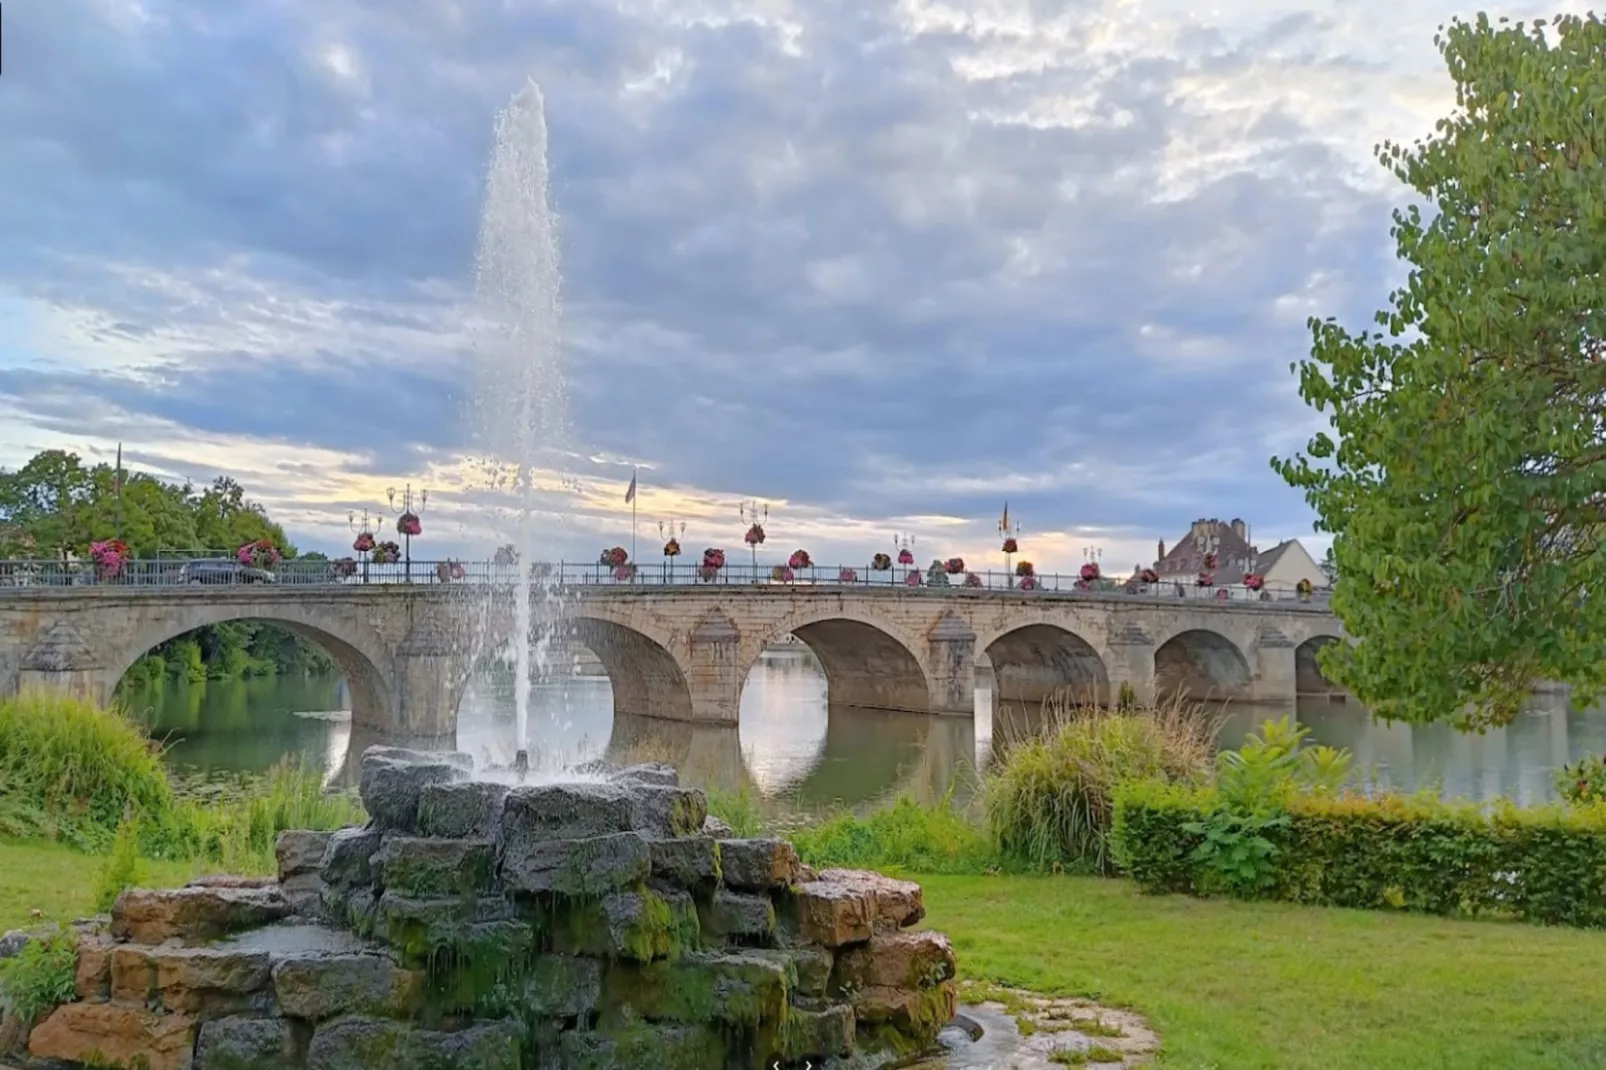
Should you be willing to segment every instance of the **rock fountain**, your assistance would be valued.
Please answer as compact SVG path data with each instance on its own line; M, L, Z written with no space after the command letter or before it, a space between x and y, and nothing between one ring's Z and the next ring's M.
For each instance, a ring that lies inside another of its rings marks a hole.
M375 748L362 757L362 790L370 824L331 832L285 832L280 838L278 879L205 879L172 891L125 891L106 921L81 924L74 1000L9 1031L24 1066L164 1070L621 1070L647 1066L694 1070L882 1066L928 1049L955 1012L955 958L946 937L909 928L925 914L919 885L858 871L810 871L784 839L735 839L708 817L705 797L660 764L619 769L585 782L515 786L474 778L468 756Z

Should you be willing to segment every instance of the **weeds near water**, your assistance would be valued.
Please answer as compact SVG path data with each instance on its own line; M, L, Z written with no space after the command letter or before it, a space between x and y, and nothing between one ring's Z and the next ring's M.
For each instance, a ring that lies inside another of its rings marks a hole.
M52 933L35 936L19 953L0 962L0 1000L21 1022L30 1023L50 1009L76 999L77 938L71 931L59 929Z
M97 872L95 890L95 910L102 912L109 911L122 892L143 882L146 868L140 847L139 824L132 814L127 814L118 828L110 852L102 862Z
M1113 817L1115 787L1129 778L1190 781L1208 776L1222 719L1199 706L1177 698L1152 709L1125 710L1078 704L1073 693L1057 692L1043 702L1037 730L1028 735L1006 732L983 784L987 828L998 851L1037 869L1064 868L1106 874L1114 869L1108 837Z
M744 785L735 792L711 787L706 791L709 814L727 823L732 829L735 836L744 838L757 836L763 831L765 822L759 800L749 787Z

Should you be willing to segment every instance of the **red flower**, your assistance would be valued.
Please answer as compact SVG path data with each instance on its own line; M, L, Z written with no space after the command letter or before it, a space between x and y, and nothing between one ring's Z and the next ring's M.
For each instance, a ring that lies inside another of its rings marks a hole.
M1257 574L1250 573L1245 575L1243 579L1243 585L1248 589L1252 591L1257 591L1261 590L1264 584L1263 577Z
M1215 582L1213 573L1206 571L1202 571L1197 575L1196 582L1197 586L1203 588L1213 587Z
M795 577L793 570L789 567L785 566L775 566L772 570L772 579L778 582L786 583L790 583L794 581Z
M353 544L353 550L358 553L367 553L373 550L376 544L374 537L370 532L364 531L358 534Z
M857 582L857 576L856 572L853 568L845 567L839 571L839 582L846 584L852 584Z
M702 567L716 572L724 567L726 562L725 553L722 549L714 548L709 548L704 550Z
M1090 583L1099 579L1101 574L1100 568L1097 563L1090 562L1083 565L1080 570L1080 576L1082 580Z
M763 544L766 539L766 534L764 529L761 524L754 523L747 531L744 536L744 540L748 546L755 546Z
M812 567L813 563L807 551L802 549L798 549L791 554L788 563L789 567L793 569L800 569Z
M913 554L908 548L900 550L897 559L899 564L905 566L913 565L915 560Z
M965 561L960 557L954 557L947 560L944 566L944 570L950 575L956 575L965 572Z
M421 521L417 514L409 511L402 513L397 522L397 530L399 534L411 537L415 537L421 535Z
M906 585L913 586L920 586L923 582L923 578L921 573L917 571L911 571L906 578Z
M1010 537L1003 540L1002 551L1006 554L1013 554L1018 552L1018 544L1016 538Z
M980 588L983 584L980 576L973 572L971 572L966 575L964 586L974 588Z

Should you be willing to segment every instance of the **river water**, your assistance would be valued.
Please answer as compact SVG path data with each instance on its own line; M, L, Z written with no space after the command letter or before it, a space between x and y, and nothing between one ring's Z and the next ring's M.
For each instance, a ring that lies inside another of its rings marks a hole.
M576 676L542 686L532 702L530 738L534 760L557 753L579 759L606 755L620 760L668 760L702 783L756 792L775 814L815 812L833 806L867 807L904 793L932 802L951 787L963 796L987 762L992 742L991 696L985 676L979 680L975 719L827 707L824 679L810 654L790 651L767 654L748 678L737 731L612 717L610 686L604 677ZM1512 727L1474 736L1445 727L1374 724L1364 708L1353 702L1301 700L1296 716L1312 730L1312 740L1353 750L1358 777L1409 790L1437 787L1447 795L1478 800L1507 796L1527 805L1550 798L1552 770L1585 754L1606 751L1606 712L1571 712L1563 695L1540 695ZM286 756L297 756L337 780L350 782L347 756L378 740L353 737L339 678L272 677L252 680L164 685L126 695L129 704L170 747L169 759L180 773L212 775L262 771ZM482 760L507 760L513 729L512 695L487 691L468 695L460 713L459 746ZM1228 708L1222 744L1235 746L1252 726L1281 712L1265 707Z

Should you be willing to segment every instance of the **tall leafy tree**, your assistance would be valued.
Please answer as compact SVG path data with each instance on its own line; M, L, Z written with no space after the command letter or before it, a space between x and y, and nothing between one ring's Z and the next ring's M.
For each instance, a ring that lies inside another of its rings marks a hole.
M1509 723L1539 678L1571 682L1578 702L1592 701L1606 686L1606 336L1606 28L1596 16L1511 25L1481 17L1444 28L1436 40L1455 85L1457 110L1415 146L1381 145L1378 157L1426 203L1395 211L1392 235L1411 273L1369 331L1351 333L1332 320L1312 321L1312 356L1298 365L1301 395L1318 411L1329 414L1332 432L1316 434L1302 455L1272 463L1292 485L1304 488L1323 529L1335 533L1335 609L1358 644L1331 644L1322 654L1323 670L1384 717L1413 721L1449 719L1469 728Z

